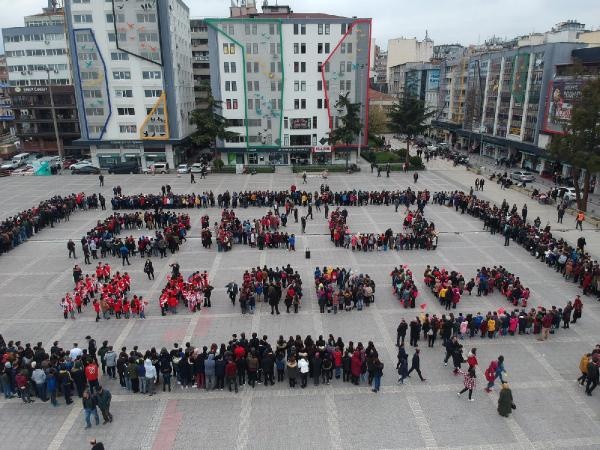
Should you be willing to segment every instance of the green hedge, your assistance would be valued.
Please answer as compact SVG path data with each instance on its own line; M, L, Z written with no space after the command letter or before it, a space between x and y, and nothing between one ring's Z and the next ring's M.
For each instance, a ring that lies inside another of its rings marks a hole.
M275 165L259 166L252 165L254 166L244 166L249 170L254 171L257 173L274 173L275 171Z
M214 167L213 166L212 173L235 173L236 171L236 167L234 166L224 166L218 169Z
M325 170L329 172L346 172L349 168L344 164L335 164L331 165L296 165L292 166L292 171L295 173L301 173L305 171L308 172L321 172Z
M400 163L405 160L406 150L404 149L398 149L400 150L389 151L385 150L381 151L374 150L362 151L361 152L362 157L369 162L379 164L396 163Z

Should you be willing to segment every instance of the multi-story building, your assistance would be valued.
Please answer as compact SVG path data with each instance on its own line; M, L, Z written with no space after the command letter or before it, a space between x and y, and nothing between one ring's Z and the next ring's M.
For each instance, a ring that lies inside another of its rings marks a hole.
M93 162L104 168L122 161L136 161L143 168L155 162L167 162L172 168L183 157L185 140L191 133L190 114L195 107L193 83L189 9L182 0L159 0L147 2L120 0L101 1L72 0L66 3L67 34L69 39L83 143L89 145Z
M211 85L213 94L222 104L222 114L227 121L228 130L238 133L234 138L217 142L217 148L225 164L277 164L354 162L358 156L357 148L367 143L368 111L368 93L371 19L348 18L317 13L295 13L287 6L263 6L261 14L257 12L253 2L246 1L243 7L233 7L230 19L206 19L209 29L209 50L211 62ZM339 126L345 111L335 106L341 94L346 95L352 103L360 103L360 115L363 126L360 134L349 145L338 143L330 145L328 139L330 132Z
M438 102L440 86L440 65L437 63L416 63L405 63L391 68L391 80L389 84L389 93L394 96L401 97L406 95L417 98L423 101L427 110L436 110L438 106Z
M195 107L202 109L207 107L206 101L210 88L210 72L208 42L208 25L201 19L190 19L192 62L194 87Z
M58 146L68 152L79 148L72 142L80 136L74 91L69 63L63 11L50 0L42 13L24 17L24 27L5 28L2 31L8 74L9 93L14 114L16 134L21 140L21 148L26 151L53 153L59 152ZM58 127L59 143L56 139L50 97L52 91Z
M382 51L380 47L376 45L374 52L374 63L373 72L371 78L371 87L376 90L384 93L388 93L387 78L387 52Z
M391 68L410 62L428 62L432 57L434 44L426 31L425 39L420 41L415 38L406 38L402 37L388 40L387 57L387 79L389 85L392 79Z
M6 57L4 55L0 55L0 137L10 133L14 120L14 116L9 95L8 73L6 61Z
M547 92L551 89L559 90L559 97L564 90L564 82L557 87L552 84L558 67L571 63L573 50L587 46L579 43L553 43L481 53L462 58L450 67L450 102L448 115L443 114L432 124L442 132L447 140L462 147L492 158L510 160L521 167L540 172L552 170L554 164L547 155L546 149L553 133L558 132L552 125L552 112L547 120Z

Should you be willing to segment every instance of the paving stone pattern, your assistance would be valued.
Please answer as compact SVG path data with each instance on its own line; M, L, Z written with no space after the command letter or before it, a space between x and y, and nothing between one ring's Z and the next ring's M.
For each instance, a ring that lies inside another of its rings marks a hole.
M424 212L441 233L437 251L355 252L332 246L323 214L315 211L303 236L292 217L287 230L298 235L295 254L280 249L260 251L239 244L227 254L201 248L200 217L206 211L190 210L192 229L182 250L166 259L154 258L156 279L150 282L143 272L143 259L131 257L132 266L122 267L116 258L109 259L115 270L127 270L132 276L132 292L148 298L147 320L112 320L96 323L90 307L74 321L64 321L58 301L72 286L71 270L74 261L67 258L66 240L76 241L108 212L96 210L72 215L70 222L43 231L8 255L0 256L0 331L5 338L49 345L56 339L68 348L74 341L84 346L87 333L100 342L107 338L114 346L170 347L174 341L205 345L227 341L233 333L257 331L274 342L279 335L333 334L352 341L374 342L385 365L381 391L374 395L366 385L358 387L336 381L331 385L291 390L285 382L272 387L242 388L238 395L224 391L206 392L176 387L173 392L152 397L128 394L112 381L101 380L113 393L114 424L85 430L80 401L69 407L52 408L49 404L24 405L20 400L0 401L4 447L71 449L86 448L91 437L103 441L107 449L161 449L170 448L259 449L272 448L333 449L458 448L465 449L556 448L600 448L599 395L588 398L576 384L580 355L597 343L600 308L593 298L585 298L583 321L539 344L532 336L465 340L464 348L477 347L481 368L474 403L455 395L462 387L462 377L455 377L442 363L443 349L423 346L421 358L425 384L413 377L403 386L396 385L396 326L402 317L410 319L421 311L403 309L392 294L389 275L395 265L409 264L421 293L417 303L427 303L427 312L441 314L442 309L421 281L426 264L439 265L472 278L478 266L502 264L520 277L532 292L531 306L563 306L579 290L516 245L504 247L502 238L484 233L478 220L432 204ZM105 188L99 188L96 176L14 177L0 179L0 212L4 218L53 194L102 192L109 199L114 185L121 185L125 193L158 192L161 185L169 183L175 192L257 189L287 189L293 183L303 189L299 176L276 174L210 176L190 186L188 176L105 176ZM260 304L254 316L244 315L228 301L224 287L231 279L240 282L243 270L256 265L281 266L289 263L299 270L305 284L305 297L299 314L271 316L268 306ZM320 315L312 287L312 274L316 265L342 266L372 276L377 284L375 305L361 312ZM468 188L474 176L441 162L434 162L414 186L411 174L393 173L390 178L378 178L364 165L361 174L331 175L327 181L332 190L355 188L369 189L426 188L432 191ZM215 288L212 308L193 315L183 309L176 316L160 317L158 295L170 270L168 264L178 261L184 274L197 270L208 270ZM505 356L505 364L518 408L508 420L496 413L497 394L485 395L482 369L501 353ZM400 230L404 215L390 206L349 207L349 228L358 231ZM499 293L486 297L464 296L456 312L485 312L508 306ZM236 211L240 218L260 218L267 209L251 208ZM307 188L317 191L323 180L317 175L309 176ZM501 203L503 193L491 190L486 195ZM219 219L220 210L209 209L211 224ZM95 266L84 266L79 244L77 262L88 272ZM311 260L305 259L304 249L311 249ZM131 230L136 237L145 231Z

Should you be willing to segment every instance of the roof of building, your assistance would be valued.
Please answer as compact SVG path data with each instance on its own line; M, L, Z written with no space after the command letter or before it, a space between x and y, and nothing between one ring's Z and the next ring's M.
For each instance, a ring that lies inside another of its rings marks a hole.
M238 17L243 18L250 18L254 17L261 18L299 19L348 19L348 17L342 16L333 15L322 13L295 13L270 13L266 14L256 13L247 14L238 16Z
M370 88L369 89L369 100L372 101L396 101L396 97L392 95L380 92L374 89Z

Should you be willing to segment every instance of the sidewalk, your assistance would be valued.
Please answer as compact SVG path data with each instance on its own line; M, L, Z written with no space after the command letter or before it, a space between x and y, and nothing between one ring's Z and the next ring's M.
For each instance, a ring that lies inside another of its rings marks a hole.
M542 226L550 224L553 235L563 238L574 246L578 238L583 235L587 241L586 251L596 258L600 258L600 231L596 225L587 221L583 225L583 232L575 229L575 217L566 213L561 224L557 223L557 213L554 205L546 205L540 204L527 195L515 189L503 189L494 181L489 181L489 174L485 174L484 191L474 191L474 194L481 198L491 201L500 206L505 198L510 206L516 204L520 214L523 205L527 204L528 213L527 221L531 223L539 215ZM481 178L482 176L468 170L463 165L454 167L452 161L439 159L429 161L426 168L431 171L436 171L437 175L446 178L462 187L465 192L469 192L476 178Z

